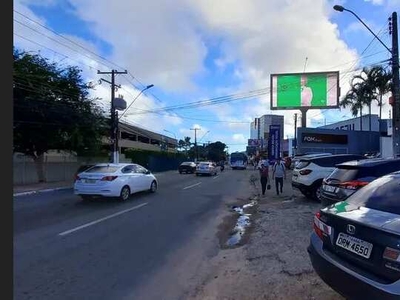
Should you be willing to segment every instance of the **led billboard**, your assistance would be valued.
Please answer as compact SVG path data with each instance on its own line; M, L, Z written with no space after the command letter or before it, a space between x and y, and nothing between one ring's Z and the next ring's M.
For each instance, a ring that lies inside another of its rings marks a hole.
M315 109L339 108L339 71L333 71L331 72L299 73L275 74L271 74L271 109L279 110L282 109L298 109L302 108Z

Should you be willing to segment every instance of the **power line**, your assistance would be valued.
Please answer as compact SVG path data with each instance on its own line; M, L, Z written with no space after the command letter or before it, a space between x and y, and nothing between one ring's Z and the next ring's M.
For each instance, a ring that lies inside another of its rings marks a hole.
M117 67L117 68L124 69L124 68L112 62L106 58L103 57L91 50L68 38L64 36L52 29L36 21L22 13L15 10L12 10L16 13L22 16L32 22L53 33L67 41L94 55L107 62ZM13 20L23 25L32 29L32 28L15 19Z
M117 67L117 68L124 69L124 68L104 57L89 49L70 39L62 35L48 27L19 12L15 10L13 11L34 23L55 34L86 51L113 65ZM57 41L47 36L42 33L23 23L15 19L14 20L14 21L35 31L38 33L43 35L55 41L60 44L65 46L78 53L81 54L81 53L72 48L68 47L68 46ZM128 74L135 80L143 87L145 87L145 85L136 77L129 71ZM158 97L151 93L150 94L156 99L161 103L163 102L158 98ZM140 89L131 81L127 79L135 88ZM96 60L91 57L88 58L95 60L104 66L107 66L105 65L97 60ZM88 57L87 55L84 56Z

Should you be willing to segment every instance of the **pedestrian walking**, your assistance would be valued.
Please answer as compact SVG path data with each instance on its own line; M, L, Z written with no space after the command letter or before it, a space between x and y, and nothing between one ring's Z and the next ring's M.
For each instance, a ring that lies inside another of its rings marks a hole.
M267 185L269 181L269 169L268 165L261 164L261 165L259 169L260 175L260 179L262 191L262 194L264 197L267 186Z
M278 196L281 193L283 193L283 182L284 178L286 181L286 170L285 166L280 157L279 156L273 166L273 173L272 175L274 181L275 179L276 192Z

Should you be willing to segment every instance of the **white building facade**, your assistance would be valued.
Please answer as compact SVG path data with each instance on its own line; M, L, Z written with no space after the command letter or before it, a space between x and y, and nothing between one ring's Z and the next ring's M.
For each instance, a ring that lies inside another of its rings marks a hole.
M278 115L264 115L260 117L255 119L255 121L251 122L250 129L250 139L263 139L267 140L269 137L269 126L272 125L280 125L281 131L281 140L283 140L284 134L284 116Z

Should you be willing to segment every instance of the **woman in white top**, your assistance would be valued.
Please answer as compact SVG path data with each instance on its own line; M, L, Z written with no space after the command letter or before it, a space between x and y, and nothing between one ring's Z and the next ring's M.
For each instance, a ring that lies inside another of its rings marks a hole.
M301 78L301 105L302 107L307 106L311 106L312 103L313 93L311 88L307 86L307 77L306 75L302 75Z

